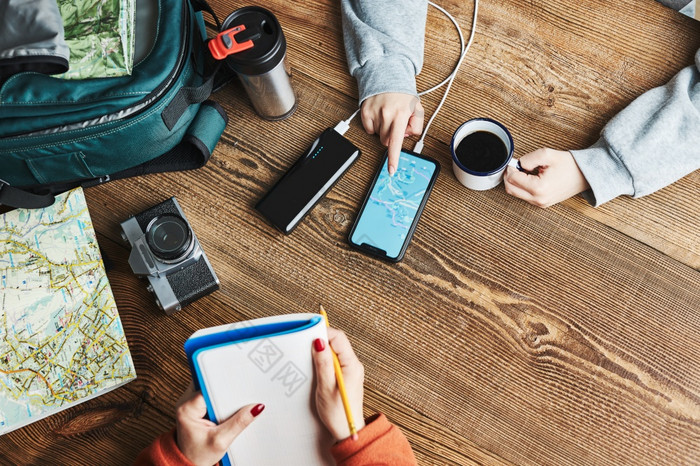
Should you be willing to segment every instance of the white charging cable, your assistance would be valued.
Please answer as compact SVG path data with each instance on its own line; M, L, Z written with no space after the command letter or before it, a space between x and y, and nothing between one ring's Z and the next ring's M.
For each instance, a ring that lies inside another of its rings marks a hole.
M413 151L420 154L424 145L424 140L429 128L445 101L459 69L474 39L477 21L478 7L479 0L474 0L474 7L472 25L469 39L465 47L462 34L458 24L452 16L445 10L432 2L429 2L432 6L443 12L454 24L460 36L460 43L462 47L462 51L459 59L451 75L444 81L438 85L418 95L423 95L442 86L447 81L447 87L443 96L436 109L427 123L420 138L415 145Z
M460 56L452 72L440 83L427 90L418 93L419 97L434 91L447 84L447 87L443 96L435 111L425 126L421 137L414 147L413 151L417 153L421 153L424 143L425 137L430 126L444 103L461 64L474 39L477 21L478 5L478 0L474 0L474 7L472 25L469 40L465 47L462 31L457 22L452 15L443 8L431 1L427 3L448 17L455 27L458 33L460 41ZM348 130L350 123L359 112L359 107L349 118L338 123L334 128L338 133L342 135Z
M443 8L429 0L428 4L435 8L439 11L443 13L452 22L456 29L459 36L460 46L460 60L463 55L465 50L464 38L461 29L456 21L452 15ZM444 85L449 82L453 75L457 73L459 66L459 59L453 70L442 82L436 85L429 89L422 91L417 94L420 96L425 95L438 89Z
M362 109L358 108L348 119L340 121L333 129L341 135L344 135L347 130L349 129L350 123L354 118L360 111Z

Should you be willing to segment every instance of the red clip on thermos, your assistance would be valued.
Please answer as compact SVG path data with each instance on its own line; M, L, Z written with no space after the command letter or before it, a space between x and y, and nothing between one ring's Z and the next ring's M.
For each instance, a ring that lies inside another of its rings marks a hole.
M229 43L239 46L247 45L245 49L226 56L225 64L237 74L257 114L266 120L281 120L290 116L296 108L296 98L290 82L291 73L286 62L286 41L278 21L270 11L260 7L252 6L241 8L230 14L225 20L222 26L222 31L231 30Z

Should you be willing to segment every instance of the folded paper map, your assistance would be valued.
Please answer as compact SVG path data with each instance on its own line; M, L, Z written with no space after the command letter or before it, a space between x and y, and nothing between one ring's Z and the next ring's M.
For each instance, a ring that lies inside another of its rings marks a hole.
M0 215L0 435L87 400L134 379L136 375L123 330L103 264L82 189L79 188L59 196L50 208L29 210L19 209Z
M63 21L65 41L70 50L69 71L56 77L67 79L82 79L130 75L133 69L135 38L135 0L58 0L58 5Z

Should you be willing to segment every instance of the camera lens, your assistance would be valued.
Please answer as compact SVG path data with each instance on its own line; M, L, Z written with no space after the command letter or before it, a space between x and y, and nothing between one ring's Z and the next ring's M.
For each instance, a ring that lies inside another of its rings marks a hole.
M157 217L150 223L147 229L146 238L148 244L154 255L166 262L174 262L184 257L191 249L193 239L191 231L186 221L179 216L171 214L166 214Z

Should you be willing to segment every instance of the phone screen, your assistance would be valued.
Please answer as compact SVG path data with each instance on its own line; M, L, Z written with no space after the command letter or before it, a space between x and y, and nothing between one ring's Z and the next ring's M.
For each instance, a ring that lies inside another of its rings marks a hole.
M402 150L397 170L393 176L389 176L385 157L381 165L380 171L362 208L350 237L350 242L358 246L368 245L384 252L389 259L398 259L405 248L404 245L409 241L438 171L439 167L435 161Z

